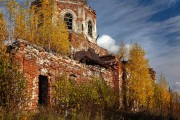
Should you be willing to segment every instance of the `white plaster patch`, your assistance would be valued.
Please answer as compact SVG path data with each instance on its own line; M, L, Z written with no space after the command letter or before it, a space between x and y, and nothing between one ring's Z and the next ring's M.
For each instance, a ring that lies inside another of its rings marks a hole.
M43 67L40 71L41 76L42 75L46 75L48 72L48 70L44 68Z
M46 59L40 59L42 58L38 59L38 63L42 65L42 64L47 63L45 64L50 64L50 61Z

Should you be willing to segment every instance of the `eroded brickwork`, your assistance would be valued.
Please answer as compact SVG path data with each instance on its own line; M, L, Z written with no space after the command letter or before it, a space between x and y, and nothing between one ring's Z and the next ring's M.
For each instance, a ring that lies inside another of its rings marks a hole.
M67 57L63 57L55 54L46 52L44 49L34 45L22 40L18 40L18 41L14 43L11 52L12 56L13 54L14 62L18 62L20 69L20 71L23 72L26 78L29 82L29 89L31 93L31 98L28 103L29 109L37 109L39 92L39 75L47 76L48 77L48 81L49 101L51 102L52 83L56 80L56 76L57 76L61 73L66 73L69 77L73 76L73 78L77 80L82 82L90 79L91 76L98 76L104 78L105 81L110 85L118 91L120 87L121 89L122 74L121 63L117 60L115 56L107 56L101 57L106 63L108 66L107 68L97 65L89 65L83 64L78 61L76 61Z
M86 51L90 48L94 49L96 53L100 55L101 56L109 54L107 53L109 52L105 49L98 46L98 45L87 40L86 36L83 35L85 34L79 34L71 33L70 36L71 43L72 47L73 51L72 49L72 54L73 54L79 51L84 50Z

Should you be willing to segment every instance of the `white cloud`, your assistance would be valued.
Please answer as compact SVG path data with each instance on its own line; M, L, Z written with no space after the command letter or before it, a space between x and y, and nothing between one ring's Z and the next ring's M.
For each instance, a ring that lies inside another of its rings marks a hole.
M119 46L115 44L115 41L111 36L107 35L103 35L97 40L97 44L102 47L113 53L117 53L119 49Z
M180 82L176 82L176 85L180 87Z
M176 82L173 86L173 90L174 90L180 93L180 82Z

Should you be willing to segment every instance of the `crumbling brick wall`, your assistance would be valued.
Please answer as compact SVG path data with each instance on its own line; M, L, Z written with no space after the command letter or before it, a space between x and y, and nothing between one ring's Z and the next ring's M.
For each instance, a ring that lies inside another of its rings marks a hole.
M101 56L109 54L109 52L105 49L98 46L98 45L87 40L86 36L83 34L70 33L69 38L70 36L69 40L70 39L73 50L70 52L74 53L78 51L86 50L84 51L86 51L90 48L94 49L96 53L97 54Z
M44 50L44 49L32 44L22 40L18 40L18 41L14 43L11 51L10 54L12 54L14 60L13 61L18 63L20 68L20 71L24 73L25 76L29 83L28 88L31 93L31 99L29 100L28 107L29 109L33 110L37 109L38 101L38 97L39 91L38 87L39 81L39 75L47 76L48 78L48 92L50 100L49 102L51 103L51 99L52 95L51 94L53 81L55 81L55 77L61 73L65 73L69 76L73 76L77 81L83 81L87 80L92 76L98 76L104 78L105 81L113 88L117 90L121 89L122 74L121 63L117 61L119 60L114 59L110 60L106 60L109 61L109 66L108 68L102 67L98 65L88 65L80 63L79 62L74 60L67 57L63 57L54 53L49 53Z

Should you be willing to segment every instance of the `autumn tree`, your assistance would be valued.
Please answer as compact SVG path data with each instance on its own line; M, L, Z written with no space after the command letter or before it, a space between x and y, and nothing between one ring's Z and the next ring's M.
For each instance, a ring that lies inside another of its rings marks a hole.
M66 27L66 25L60 14L57 10L56 5L54 0L44 0L40 1L40 6L36 5L31 5L31 8L29 5L31 4L20 4L15 0L10 0L6 1L4 6L6 9L6 11L8 26L7 25L9 36L9 41L13 42L13 40L21 39L26 40L35 44L41 46L47 50L59 53L63 55L69 55L70 51L70 44L68 31Z
M6 23L3 13L0 13L0 51L1 51L3 47L3 43L2 43L4 39L5 41L7 39L8 33L6 27Z
M8 58L4 58L4 57L1 53L0 56L0 106L1 110L3 110L6 114L10 113L14 113L18 112L24 108L26 104L29 99L29 94L27 90L27 82L22 73L19 72L18 69L17 65L13 64L13 65L10 63Z
M52 42L51 40L52 48L54 49L59 53L67 55L70 53L70 46L69 35L67 30L66 25L63 20L61 16L60 15L56 18L58 18L57 21L53 27L54 31L52 31Z
M30 10L28 11L30 12L29 15L30 16L29 19L29 40L28 38L29 42L33 43L37 45L39 45L39 41L37 31L38 33L37 29L39 21L38 20L38 14L36 14L37 7L35 6L31 6Z
M135 43L136 44L131 45L129 57L129 61L126 66L127 74L128 74L126 82L126 92L127 104L136 110L143 109L147 109L151 106L153 94L153 81L150 79L148 59L145 58L145 52L141 47L139 44Z
M34 17L38 17L38 22L37 31L38 43L43 47L49 50L50 51L54 51L64 55L66 55L70 53L70 48L69 35L67 30L66 25L60 14L57 11L54 1L48 0L45 0L41 1L41 7L37 8L36 7L34 8L38 10L35 11ZM37 23L37 19L35 18L31 18L35 20L30 22L34 24L36 25ZM34 30L33 28L32 30Z
M11 45L13 41L17 39L27 39L28 34L27 30L28 32L28 27L27 27L29 23L28 22L28 10L27 12L28 8L28 5L24 6L25 5L21 5L16 1L18 0L6 0L8 1L4 1L2 5L5 10L6 20L7 25L6 28L8 31L8 39L10 43L11 41Z
M7 0L7 1L4 5L5 9L6 7L7 13L6 12L7 16L8 28L7 26L8 30L8 37L9 39L8 40L12 43L14 39L14 31L15 21L14 21L17 14L19 4L18 6L18 4L16 0Z
M155 103L154 108L155 106L154 110L155 109L157 114L164 116L167 116L169 113L171 98L171 94L168 89L168 87L169 89L168 84L163 74L161 74L160 77L159 81L155 86L155 96L154 94Z
M180 119L180 116L177 115L180 115L180 96L179 92L175 91L173 93L173 101L172 108L173 106L173 111L170 112L174 113L171 115L177 117L177 119Z
M17 39L29 40L29 13L28 15L29 10L27 5L23 4L18 4L17 2L16 12L16 16L14 18L14 38Z

